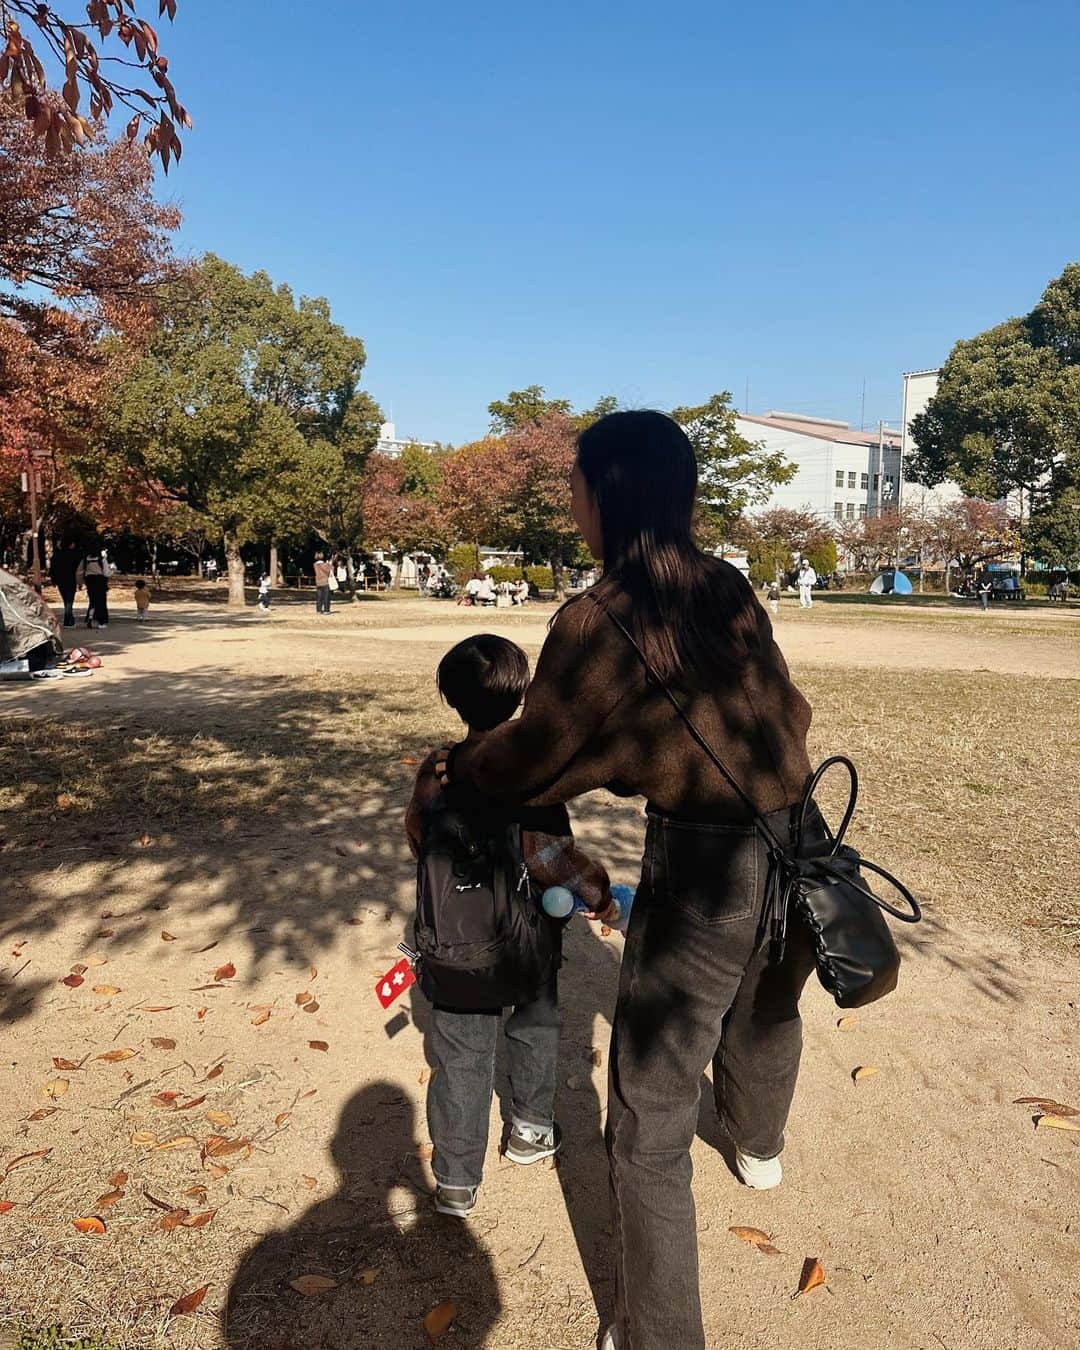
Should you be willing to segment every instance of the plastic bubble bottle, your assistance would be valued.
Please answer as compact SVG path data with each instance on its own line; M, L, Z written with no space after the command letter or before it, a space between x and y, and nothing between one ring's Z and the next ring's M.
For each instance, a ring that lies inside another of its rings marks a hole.
M545 890L541 898L541 904L545 912L553 918L566 918L578 913L588 912L588 908L581 899L567 888L562 886L553 886ZM612 885L612 895L619 912L612 926L625 933L635 895L635 888L625 885Z

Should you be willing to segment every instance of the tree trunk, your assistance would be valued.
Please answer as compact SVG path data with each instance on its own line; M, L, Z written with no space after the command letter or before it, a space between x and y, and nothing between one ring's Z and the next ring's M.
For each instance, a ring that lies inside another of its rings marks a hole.
M924 593L924 563L921 545L918 551L919 581L919 594Z
M151 549L151 574L155 582L159 577L158 565L158 539L155 535L152 540Z
M279 563L278 550L276 538L272 536L269 549L269 565L268 572L271 586L276 587L281 587L281 579Z
M559 555L551 559L550 564L553 578L554 598L559 603L563 602L566 598L563 560Z
M951 559L947 559L945 566L945 591L947 596L951 594L951 568L952 566Z
M244 578L244 568L239 539L235 531L226 531L223 538L227 565L228 579L228 609L241 609L245 607Z

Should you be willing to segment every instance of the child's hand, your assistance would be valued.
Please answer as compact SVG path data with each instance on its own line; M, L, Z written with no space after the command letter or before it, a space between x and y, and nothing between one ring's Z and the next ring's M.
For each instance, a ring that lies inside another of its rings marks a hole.
M436 761L435 764L435 773L440 783L444 787L449 786L449 778L447 772L447 767L450 754L453 747L442 747L435 752Z
M612 927L620 917L620 911L614 899L609 897L607 905L601 910L584 912L584 917L593 921L598 921Z

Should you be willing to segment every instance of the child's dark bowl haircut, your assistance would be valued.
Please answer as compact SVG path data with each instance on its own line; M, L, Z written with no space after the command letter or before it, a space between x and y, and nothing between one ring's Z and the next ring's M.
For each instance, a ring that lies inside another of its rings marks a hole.
M437 685L444 700L456 711L466 724L478 730L489 730L509 719L520 704L529 683L528 657L516 644L495 635L479 634L458 643L442 658L437 671Z

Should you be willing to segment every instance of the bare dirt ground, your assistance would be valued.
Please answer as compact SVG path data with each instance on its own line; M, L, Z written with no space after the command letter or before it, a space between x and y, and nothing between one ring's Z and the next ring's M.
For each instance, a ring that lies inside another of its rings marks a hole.
M407 929L412 868L398 827L417 757L455 728L433 697L434 662L465 631L503 631L536 652L550 611L480 613L418 601L372 599L321 621L299 605L234 618L194 600L159 606L141 627L121 611L96 642L106 665L87 679L0 688L0 1011L6 1052L0 1115L0 1314L110 1332L124 1347L397 1350L426 1345L422 1316L447 1298L460 1308L446 1346L590 1348L612 1295L603 1131L607 1040L622 941L576 921L568 941L559 1114L568 1139L558 1168L518 1168L499 1159L497 1105L481 1203L468 1225L434 1219L428 1199L423 1000L383 1013L372 991ZM1032 1125L1039 1112L1012 1099L1040 1095L1080 1107L1080 835L1075 788L1080 627L1073 615L849 610L784 607L776 630L797 678L815 704L814 754L844 748L858 760L866 781L854 842L908 879L928 906L926 923L901 935L906 959L900 990L840 1031L837 1010L815 985L805 1000L806 1052L779 1192L753 1194L733 1178L706 1094L694 1154L703 1286L710 1347L982 1349L1080 1344L1080 1133ZM624 881L633 881L644 825L635 806L597 793L574 808L578 831ZM804 1258L820 1257L828 1285L792 1300ZM765 1229L781 1255L762 1255L727 1232L732 1224ZM197 1312L169 1317L175 1299L208 1285ZM307 1296L290 1285L304 1274L335 1283ZM77 1218L101 1218L104 1234L79 1234ZM855 1085L857 1065L879 1070Z

